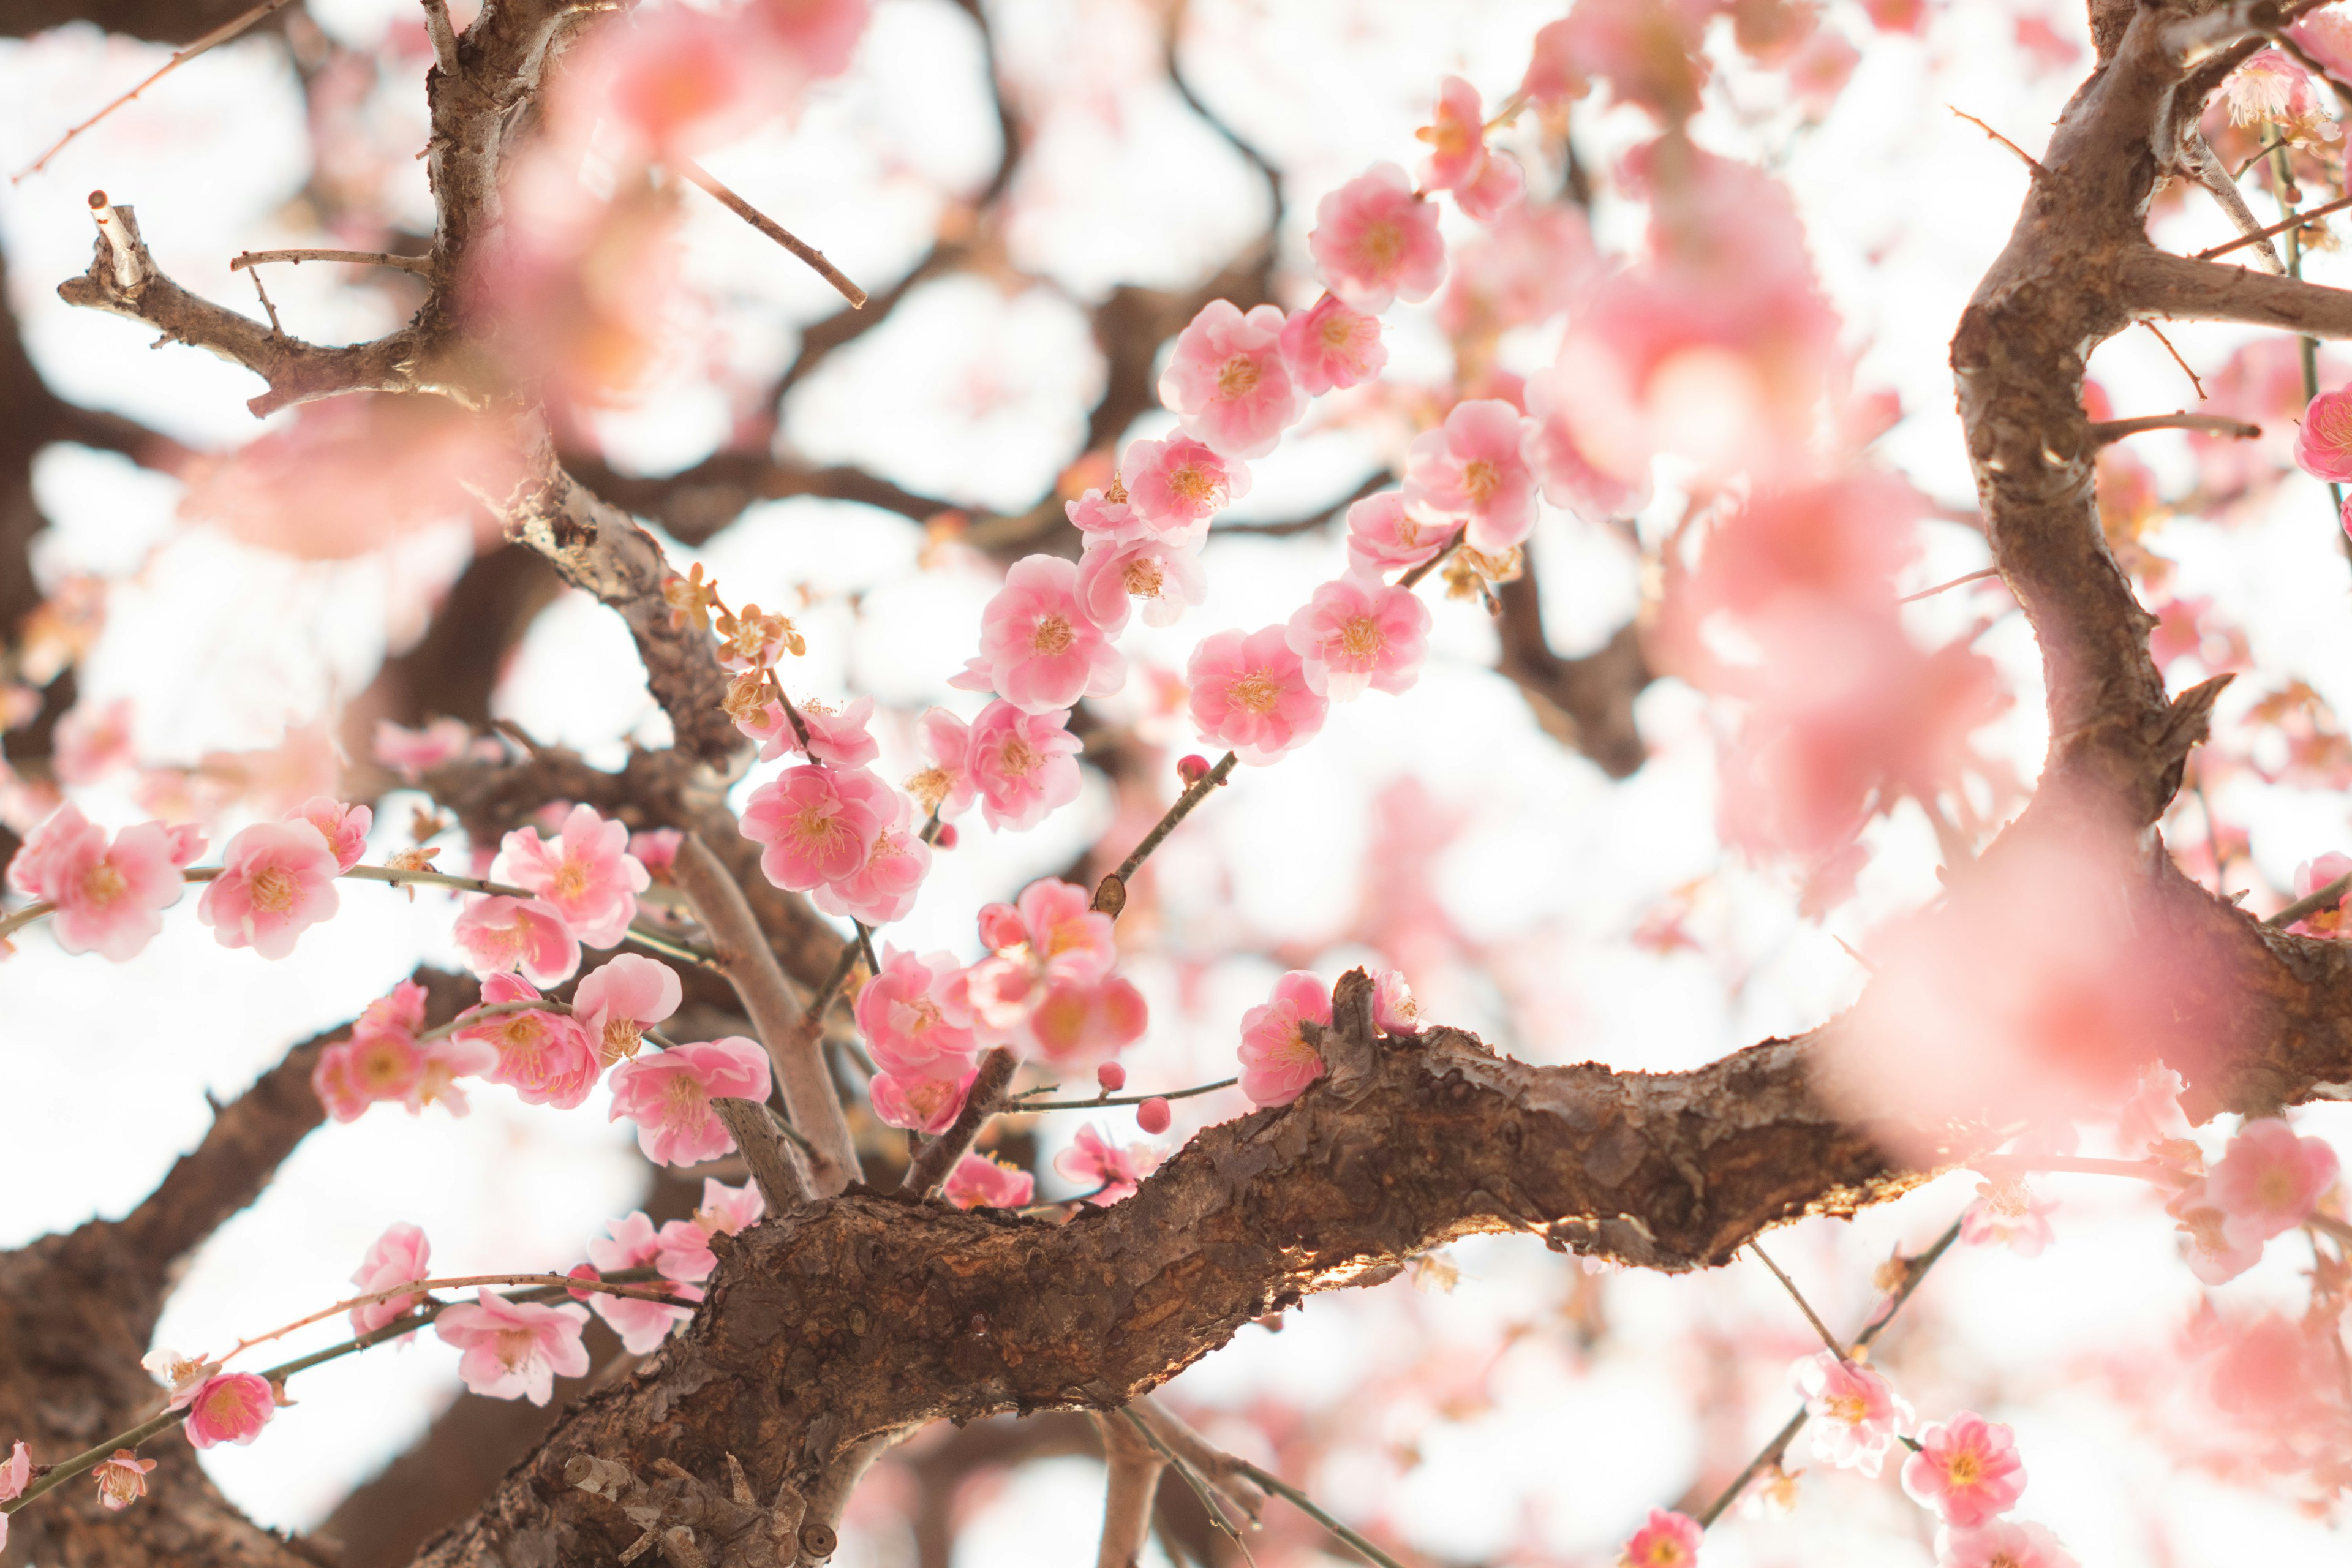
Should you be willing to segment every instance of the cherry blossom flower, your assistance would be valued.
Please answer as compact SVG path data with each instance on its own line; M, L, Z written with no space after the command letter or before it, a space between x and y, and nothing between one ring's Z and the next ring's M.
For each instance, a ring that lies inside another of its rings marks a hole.
M1328 700L1308 683L1300 656L1290 647L1286 626L1273 626L1247 635L1234 630L1212 635L1197 646L1187 666L1192 719L1204 741L1234 749L1243 762L1262 766L1318 733L1328 713Z
M706 1043L683 1044L656 1055L642 1055L615 1068L611 1078L614 1100L610 1120L628 1119L635 1125L640 1147L647 1158L659 1164L688 1164L731 1152L737 1145L710 1106L714 1096L765 1101L771 1084L769 1058L762 1047L742 1037L730 1037Z
M552 1395L554 1376L584 1377L590 1363L580 1336L589 1315L587 1309L572 1303L551 1306L509 1301L486 1287L478 1289L477 1304L460 1304L445 1309L433 1320L436 1336L462 1352L458 1373L467 1388L475 1394L498 1398L525 1397L543 1407Z
M688 7L664 7L630 18L630 26L602 31L582 44L564 72L554 104L570 134L583 139L599 119L616 128L636 156L675 159L736 138L773 111L779 52L761 29L743 26L739 19Z
M422 1079L425 1057L409 1031L396 1028L367 1028L363 1021L348 1042L327 1048L313 1071L312 1087L331 1116L340 1122L356 1120L374 1101L405 1100Z
M1382 1033L1394 1037L1413 1035L1420 1031L1422 1017L1420 1006L1401 971L1374 970L1371 975L1374 984L1374 1023Z
M1625 1543L1619 1559L1620 1568L1690 1568L1697 1563L1703 1530L1696 1521L1675 1511L1653 1508L1643 1526Z
M1133 1194L1139 1182L1158 1168L1165 1155L1149 1144L1113 1145L1089 1125L1079 1128L1072 1145L1055 1157L1055 1169L1062 1177L1080 1186L1086 1202L1106 1207Z
M2036 1258L2055 1237L2047 1216L2059 1205L2037 1196L2021 1178L2003 1181L1988 1181L1978 1184L1979 1196L1961 1215L1961 1241L1973 1246L2005 1245L2021 1257Z
M1097 981L1057 979L1045 985L1023 1021L1020 1039L1048 1059L1064 1067L1080 1064L1097 1056L1114 1054L1141 1038L1148 1027L1148 1006L1139 989L1122 977L1112 976Z
M486 1075L496 1068L499 1058L495 1048L483 1040L450 1037L422 1047L418 1077L403 1102L411 1116L420 1115L425 1107L439 1103L454 1117L462 1118L469 1113L469 1100L457 1083L463 1079Z
M1348 510L1348 547L1351 569L1374 576L1421 564L1435 555L1458 526L1446 521L1425 521L1412 515L1406 507L1402 490L1383 490L1352 504Z
M654 881L666 883L670 880L676 857L683 838L682 831L671 827L636 832L630 836L628 851L644 866Z
M1378 313L1400 298L1412 304L1427 300L1444 279L1446 259L1435 206L1416 195L1403 168L1384 161L1322 197L1307 245L1319 279L1330 291L1359 310Z
M1346 576L1317 587L1308 605L1294 614L1286 626L1286 644L1300 658L1307 689L1334 700L1351 700L1369 688L1397 695L1412 688L1426 656L1430 616L1427 606L1412 590Z
M2232 126L2249 126L2272 123L2308 135L2315 132L2325 136L2324 121L2316 89L2308 73L2279 49L2267 48L2246 59L2227 79L2224 95Z
M2338 482L2352 480L2352 387L2344 387L2315 396L2305 408L2294 450L2295 462L2308 473L2324 479Z
M968 810L978 790L971 766L971 726L948 710L936 707L926 710L917 723L918 743L930 765L907 781L905 787L921 810L947 823Z
M2297 1136L2285 1121L2274 1118L2244 1122L2211 1171L2206 1184L2211 1200L2225 1214L2230 1230L2249 1239L2265 1240L2304 1224L2313 1214L2322 1194L2337 1181L2339 1161L2333 1148L2322 1139Z
M564 820L559 839L551 842L528 826L506 834L492 878L526 888L556 912L582 943L608 948L621 942L636 911L636 895L651 885L648 872L628 851L629 832L623 824L604 818L591 806L577 805Z
M1475 399L1457 404L1442 426L1415 437L1407 454L1403 494L1407 510L1467 523L1466 542L1474 550L1498 554L1527 539L1536 516L1534 477L1522 450L1533 425L1508 403L1496 399Z
M1840 1468L1855 1469L1869 1477L1876 1477L1903 1428L1910 1425L1913 1412L1882 1374L1825 1351L1796 1363L1795 1379L1811 1417L1814 1456Z
M882 968L858 993L854 1005L857 1026L877 1064L896 1074L918 1074L950 1064L959 1070L968 1066L976 1044L967 1018L961 1025L950 1016L939 999L948 982L961 973L954 955L943 952L919 956L885 944L881 952Z
M336 913L339 900L333 882L339 871L336 857L323 835L309 822L257 823L237 833L223 850L223 873L209 884L198 901L198 918L213 927L220 945L232 948L250 946L262 957L279 960L289 955L301 931Z
M31 1479L31 1460L29 1447L21 1440L16 1440L9 1460L0 1466L0 1502L10 1501L20 1496ZM0 1549L5 1549L9 1514L0 1512Z
M394 1222L371 1245L350 1281L366 1295L429 1278L430 1244L420 1227L405 1222ZM354 1334L364 1334L385 1326L406 1315L425 1299L420 1291L353 1307L348 1314Z
M1246 459L1263 457L1274 451L1283 431L1304 414L1307 396L1294 382L1281 346L1285 317L1277 306L1258 305L1244 314L1230 300L1212 299L1180 335L1157 386L1162 402L1179 416L1182 431L1223 456Z
M52 733L51 772L61 784L91 784L112 773L137 765L131 737L132 709L130 699L120 698L102 704L82 700L58 719Z
M1206 579L1192 545L1161 537L1139 526L1126 535L1090 535L1078 566L1077 589L1082 606L1106 632L1115 633L1126 626L1132 597L1146 601L1142 617L1146 625L1162 626L1175 624L1187 607L1200 605L1206 597Z
M468 1023L456 1032L458 1038L482 1042L495 1052L495 1063L483 1074L488 1081L512 1086L524 1102L572 1110L584 1101L605 1065L579 1019L541 1008L498 1015ZM486 1005L541 1000L541 993L528 982L512 974L489 975L481 985L481 1001Z
M1493 225L1518 205L1525 193L1525 172L1515 158L1505 153L1492 153L1481 164L1474 180L1454 190L1456 207L1465 216L1481 224Z
M1974 1528L1944 1527L1937 1531L1936 1568L2079 1568L2078 1560L2066 1551L2055 1533L2041 1524L1996 1518Z
M1164 537L1188 542L1197 541L1215 514L1249 491L1250 472L1241 461L1227 459L1202 443L1180 434L1160 441L1136 439L1125 448L1122 466L1134 521Z
M1105 978L1116 963L1117 951L1111 918L1093 909L1089 890L1070 882L1043 878L1025 886L1013 905L996 904L984 907L980 917L981 937L1000 955L1018 943L1048 978L1088 981Z
M1065 502L1065 514L1071 523L1090 539L1098 535L1125 535L1141 522L1124 484L1115 479L1110 490L1095 488L1087 489L1078 499Z
M953 1206L967 1209L975 1207L1020 1208L1032 1203L1034 1194L1034 1178L1029 1173L1013 1168L987 1154L967 1153L961 1158L943 1185L942 1194Z
M1295 382L1307 395L1318 396L1337 389L1346 389L1376 379L1388 360L1379 319L1327 292L1312 308L1292 312L1284 324L1279 343Z
M289 816L289 819L306 821L318 829L333 854L339 873L351 870L364 856L373 818L372 808L364 805L348 805L327 795L311 797Z
M1125 660L1086 611L1077 592L1076 563L1058 557L1034 554L1015 563L1007 572L1005 584L983 610L980 654L949 683L963 690L993 691L1026 712L1042 713L1070 707L1082 696L1109 696L1124 680Z
M1470 82L1452 74L1443 78L1431 123L1415 132L1416 138L1432 148L1421 170L1421 186L1425 192L1454 191L1474 180L1488 156L1485 143L1485 119L1480 94Z
M840 74L848 68L869 16L868 0L751 0L745 16L783 48L803 85Z
M95 1467L91 1472L101 1505L109 1511L121 1511L146 1494L146 1475L156 1467L157 1460L139 1458L131 1450L118 1448L110 1457Z
M2145 1068L2135 1089L2117 1112L2117 1138L2127 1151L2145 1151L2157 1158L2177 1153L2182 1142L2194 1152L2197 1146L2190 1140L2192 1130L2179 1102L2186 1083L2179 1073L2159 1062ZM2202 1173L2201 1152L2198 1153L2194 1173Z
M867 730L875 706L872 697L860 696L851 700L837 712L823 702L811 700L797 705L809 733L808 753L812 761L840 768L860 768L878 758L879 747Z
M1033 826L1055 810L1077 799L1081 783L1077 760L1084 743L1066 729L1067 709L1028 714L1007 701L992 701L969 730L967 787L978 791L986 825L995 830L1023 830Z
M110 843L104 829L88 821L76 806L66 803L30 832L6 870L9 884L25 894L54 904L50 930L60 949L71 954L94 952L117 963L133 958L162 929L162 910L178 900L184 888L173 832L152 821L122 829Z
M1588 521L1597 521L1638 511L1647 500L1649 458L1643 452L1637 464L1595 455L1577 417L1578 399L1565 385L1562 372L1545 372L1530 377L1526 385L1527 410L1531 421L1524 449L1539 479L1544 498Z
M1900 1476L1905 1491L1916 1501L1957 1528L1975 1527L2011 1508L2024 1490L2027 1479L2009 1426L1988 1422L1973 1412L1961 1412L1948 1422L1928 1425L1917 1433L1917 1448L1906 1461Z
M641 1298L600 1291L586 1294L589 1307L621 1336L625 1349L635 1355L650 1354L677 1325L691 1317L690 1310ZM586 1247L590 1263L604 1275L657 1263L667 1247L648 1216L641 1211L607 1222L608 1237L590 1239ZM662 1269L672 1293L691 1300L700 1300L703 1293L679 1276ZM707 1270L694 1278L707 1278Z
M742 835L765 846L761 862L763 873L777 886L793 891L809 891L824 884L854 877L864 867L883 827L896 818L901 799L871 772L795 765L753 792L740 817Z
M188 1411L183 1428L191 1445L201 1449L226 1442L249 1447L278 1407L268 1382L257 1374L247 1373L217 1373L173 1400L173 1405Z
M436 719L421 729L408 729L383 720L378 721L373 733L371 751L373 761L397 773L404 781L414 783L421 774L463 757L471 742L471 732L462 721L451 718Z
M2299 864L2294 877L2294 898L2299 901L2352 872L2352 857L2334 851ZM2288 929L2302 934L2332 937L2347 935L2345 922L2346 906L2352 903L2351 888L2330 907L2324 906L2301 918Z
M570 977L579 967L580 941L555 909L539 899L523 900L503 895L474 895L468 898L453 925L453 937L465 954L468 968L478 976L517 971L540 987L553 987Z
M1588 93L1591 85L1580 70L1574 32L1566 19L1550 23L1538 30L1533 38L1530 60L1519 90L1528 102L1542 107L1559 107Z
M848 877L826 883L814 890L813 901L826 913L849 916L871 925L887 924L903 918L913 904L930 863L931 848L910 824L908 801L894 793L896 807L893 816L877 834L864 863Z
M1255 1105L1266 1108L1289 1104L1327 1070L1317 1047L1304 1037L1302 1020L1328 1026L1332 1021L1330 989L1310 971L1291 971L1276 980L1268 1002L1244 1013L1239 1057L1242 1067L1240 1088Z
M636 1056L646 1029L672 1016L682 999L681 983L675 972L663 963L635 954L622 953L585 975L574 990L572 1004L573 1017L604 1067Z
M2252 1268L2263 1256L2264 1238L2230 1222L2231 1216L2210 1196L2207 1179L2198 1179L2166 1202L2167 1212L2175 1217L2182 1239L2184 1258L2193 1274L2207 1286L2219 1286Z
M950 1058L950 1071L944 1075L919 1072L903 1073L885 1071L868 1082L871 1105L877 1118L887 1125L936 1135L949 1130L961 1110L978 1069L953 1072Z

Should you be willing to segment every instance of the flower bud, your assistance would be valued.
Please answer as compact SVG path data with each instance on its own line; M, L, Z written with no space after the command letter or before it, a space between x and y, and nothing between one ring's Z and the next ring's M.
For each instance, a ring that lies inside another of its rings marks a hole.
M1096 1075L1102 1092L1107 1095L1115 1093L1125 1086L1127 1070L1116 1061L1103 1063L1097 1068Z
M1166 1132L1172 1123L1172 1113L1169 1101L1162 1097L1152 1097L1142 1101L1137 1109L1138 1126L1144 1133L1154 1136Z
M953 824L941 824L933 840L934 847L942 850L951 850L957 846L959 837L957 829Z
M1210 772L1210 764L1205 758L1198 754L1188 754L1178 761L1177 767L1181 780L1188 789L1196 784Z

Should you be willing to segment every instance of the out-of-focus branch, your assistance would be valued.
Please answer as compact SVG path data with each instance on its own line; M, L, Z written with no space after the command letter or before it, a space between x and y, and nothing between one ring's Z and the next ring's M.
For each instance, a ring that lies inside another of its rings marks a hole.
M1117 1413L1108 1417L1097 1415L1094 1422L1103 1444L1107 1471L1105 1511L1096 1568L1138 1568L1150 1536L1155 1498L1164 1463L1158 1450Z
M660 522L672 535L688 543L701 543L758 501L804 496L861 502L920 521L949 508L950 502L911 491L861 468L845 465L814 466L761 453L721 452L671 475L650 477L620 474L598 457L568 453L564 465L585 484L615 505ZM870 309L887 309L887 296Z
M1654 679L1636 624L1628 623L1597 651L1579 658L1563 658L1552 651L1544 631L1539 592L1531 561L1519 579L1500 584L1496 592L1501 613L1497 626L1502 645L1497 668L1519 687L1542 728L1563 744L1586 755L1612 778L1627 777L1643 764L1647 752L1634 721L1633 702Z

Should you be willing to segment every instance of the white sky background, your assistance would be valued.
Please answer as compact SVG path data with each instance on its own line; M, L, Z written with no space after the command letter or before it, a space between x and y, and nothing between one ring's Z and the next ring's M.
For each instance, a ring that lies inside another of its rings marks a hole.
M1128 963L1154 1004L1153 1037L1128 1058L1137 1083L1165 1087L1227 1074L1240 1016L1277 968L1252 948L1344 968L1377 786L1409 773L1469 821L1434 873L1448 915L1494 959L1490 972L1413 975L1433 1012L1531 1058L1675 1068L1819 1021L1853 998L1861 973L1837 947L1934 893L1933 839L1914 807L1877 825L1859 897L1817 928L1796 919L1792 879L1723 858L1713 835L1715 710L1673 680L1641 700L1651 763L1621 786L1544 737L1492 666L1494 635L1475 605L1439 603L1433 661L1413 693L1339 708L1323 736L1272 770L1248 770L1161 853L1165 928ZM1329 1415L1339 1436L1309 1489L1349 1517L1388 1521L1432 1559L1604 1562L1647 1507L1680 1493L1697 1462L1700 1380L1730 1375L1752 1391L1757 1441L1786 1414L1784 1365L1811 1348L1801 1321L1760 1270L1610 1282L1611 1337L1587 1357L1555 1317L1575 1268L1518 1237L1462 1246L1452 1295L1396 1285L1310 1302L1278 1337L1252 1328L1177 1384L1196 1407L1270 1400ZM1073 455L1101 375L1079 309L1117 281L1188 285L1256 232L1265 198L1246 165L1150 74L1123 5L1024 0L992 8L1013 70L1055 106L1009 238L1014 260L1060 287L940 281L802 388L786 409L789 441L980 508L1024 505ZM344 1020L422 958L450 963L447 900L355 885L290 963L219 949L184 905L131 964L66 958L37 936L0 973L0 1246L129 1208L207 1123L202 1090L227 1099L298 1037ZM2025 172L1947 102L2037 150L2077 74L2027 75L2009 42L2011 5L1938 7L1930 43L1871 36L1854 5L1830 7L1865 58L1829 119L1806 128L1766 83L1736 73L1700 139L1776 169L1797 195L1867 384L1895 387L1907 415L1881 449L1940 500L1971 505L1945 358L1948 331L2013 218ZM1971 1403L2016 1424L2032 1481L2020 1512L2055 1526L2087 1565L2323 1562L2341 1545L2284 1501L2182 1477L2128 1416L2068 1380L2116 1346L2162 1343L2198 1298L2152 1200L2090 1178L2053 1178L2061 1242L2038 1261L1976 1252L1948 1260L1912 1310L1937 1331L1896 1379L1923 1412ZM260 744L358 689L464 558L458 527L346 563L290 563L174 521L178 485L110 456L58 447L42 459L43 567L119 578L85 693L135 696L144 761ZM251 311L237 250L322 241L290 198L307 172L301 97L278 44L236 43L181 71L0 200L10 295L37 362L60 393L208 446L250 438L247 374L53 297L89 260L88 190L133 204L158 260L188 288ZM205 1247L165 1315L163 1342L210 1348L334 1300L364 1246L393 1218L423 1224L443 1269L562 1268L641 1188L643 1167L599 1100L565 1115L482 1089L466 1121L385 1110L310 1139L261 1201ZM1288 173L1287 288L1305 304L1304 237L1319 195L1379 158L1412 163L1438 76L1458 70L1498 100L1558 4L1278 3L1197 5L1183 63L1199 91ZM856 66L806 110L708 162L877 291L921 252L942 210L985 178L997 153L972 28L945 0L883 0ZM758 507L699 551L736 602L812 595L795 689L875 694L887 773L909 771L912 715L950 692L994 578L969 559L919 570L918 526L848 504L798 500ZM258 1445L207 1456L220 1482L265 1522L301 1528L414 1436L454 1390L454 1355L431 1337L310 1373ZM2272 516L2230 532L2182 521L2150 540L2250 627L2258 663L2352 706L2352 605L2323 492L2293 480ZM607 761L655 715L620 623L575 596L535 625L497 699L500 713ZM822 284L713 205L688 196L685 251L729 380L756 384L835 300ZM1794 1518L1711 1533L1709 1564L1926 1563L1925 1532L1891 1480L1812 1485ZM0 48L0 156L14 169L166 52L74 28ZM896 940L973 953L972 910L1067 860L1109 823L1108 791L1089 791L1035 833L994 838L971 819ZM1209 604L1170 630L1129 632L1129 655L1176 670L1202 635L1281 619L1342 563L1336 537L1213 542ZM1063 1459L1027 1470L981 1511L958 1549L960 1568L1087 1560L1100 1507L1098 1469ZM1935 1236L1969 1195L1958 1177L1847 1226L1810 1222L1775 1247L1834 1324L1857 1318L1875 1259ZM1570 654L1598 645L1636 603L1635 564L1611 539L1556 512L1538 534L1552 641ZM597 428L619 467L662 472L706 456L732 416L698 339L674 378ZM1353 431L1291 437L1234 517L1287 517L1342 493L1394 447ZM2348 836L2343 800L2248 785L2227 801L2271 884ZM388 295L310 266L268 279L289 331L336 342L392 325ZM2154 341L2126 336L2094 362L2125 416L2183 407L2193 395ZM2015 616L1986 638L2017 695L2001 742L2030 777L2043 742L2032 642ZM1660 899L1704 877L1690 924L1706 951L1658 958L1629 940ZM356 45L414 16L410 0L310 0L320 23ZM1444 377L1444 340L1420 311L1391 314L1391 375ZM1580 115L1581 150L1598 169L1648 132L1639 114ZM1931 525L1919 586L1981 566L1980 541ZM422 145L420 66L378 93L388 136ZM2223 1297L2296 1302L2291 1241ZM842 1561L894 1563L904 1543L884 1509L866 1510ZM2173 339L2200 367L2217 365L2242 333L2181 327ZM1916 611L1923 638L1950 637L1969 615L1956 594ZM2227 226L2195 203L2167 243L2210 244ZM2323 1106L2303 1119L2352 1156L2352 1111ZM1469 1406L1447 1402L1443 1379L1491 1362ZM1603 242L1632 244L1640 216L1603 204ZM128 797L94 790L82 804L110 823L137 816ZM1187 1103L1178 1131L1238 1109L1226 1096ZM2136 448L2171 478L2186 451L2159 437ZM377 854L402 843L399 798L381 809ZM1549 342L1513 342L1516 369L1544 363Z

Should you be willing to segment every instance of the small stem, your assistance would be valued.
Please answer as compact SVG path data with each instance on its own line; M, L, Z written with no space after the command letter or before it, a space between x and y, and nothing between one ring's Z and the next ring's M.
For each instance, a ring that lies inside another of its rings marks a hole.
M1970 583L1999 575L1999 567L1988 566L1914 594L1898 598L1897 604L1907 604L1919 601Z
M719 181L692 159L679 159L673 166L681 175L714 197L746 222L798 258L840 293L854 309L863 309L869 296L830 262L824 254L795 237Z
M507 1274L425 1279L341 1300L266 1333L241 1341L218 1360L224 1363L245 1351L357 1308L437 1289L470 1289L488 1285L554 1286L688 1305L672 1298L667 1285L649 1285L625 1277L622 1270L599 1280L545 1273ZM657 1278L650 1268L625 1271L646 1280Z
M1184 791L1115 871L1107 876L1095 893L1091 905L1097 911L1110 914L1114 920L1125 906L1127 881L1177 826L1215 788L1223 783L1238 763L1237 752L1228 752L1201 778Z
M2215 416L2194 415L2183 411L2168 415L2150 416L2120 420L2095 422L2089 427L2095 444L2106 445L2135 434L2165 429L2180 429L2229 437L2237 439L2256 439L2262 435L2262 426L2242 420Z
M1202 1095L1234 1087L1239 1081L1237 1077L1161 1093L1096 1098L1089 1100L1022 1103L1018 1096L1005 1108L1008 1114L1019 1114L1079 1109L1090 1109L1139 1105L1151 1100L1173 1100ZM1049 1092L1046 1089L1028 1092Z
M1399 578L1396 586L1407 589L1414 588L1463 545L1466 537L1466 524L1463 529L1458 530L1437 552L1428 560L1412 568Z
M417 1045L428 1044L460 1032L488 1019L525 1012L540 1011L571 1017L575 1011L570 1005L553 998L543 997L492 1004L483 1003L461 1011L452 1021L413 1037ZM675 1043L656 1030L641 1030L641 1038L664 1050L675 1048Z
M2352 890L2352 874L2347 874L2295 900L2263 921L2266 926L2282 929L2292 925L2312 913L2340 903L2348 889Z
M1237 1460L1239 1473L1271 1494L1284 1498L1380 1568L1403 1568L1398 1561L1315 1503L1307 1495L1248 1460Z
M1233 1540L1246 1560L1250 1554L1237 1530L1217 1504L1209 1485L1197 1470L1172 1449L1163 1437L1129 1406L1121 1406L1118 1413L1160 1457L1161 1460L1175 1470L1195 1494L1213 1524L1223 1534Z
M2277 223L2222 244L2195 253L2194 259L2210 260L2241 247L2305 226L2314 220L2352 206L2351 195L2293 215Z
M929 1142L910 1160L901 1188L919 1196L929 1196L947 1180L991 1117L1004 1107L1004 1093L1018 1065L1011 1050L994 1046L982 1056L964 1105L950 1127Z
M870 973L878 976L881 967L871 942L872 931L864 922L853 920L857 947Z
M243 252L229 264L232 271L253 268L261 263L285 262L297 265L305 260L328 261L386 267L419 275L430 275L432 266L428 258L400 256L383 252L308 247Z
M1784 1288L1833 1356L1841 1362L1846 1361L1848 1352L1814 1310L1790 1278L1763 1251L1759 1244L1751 1240L1748 1247L1767 1268Z

